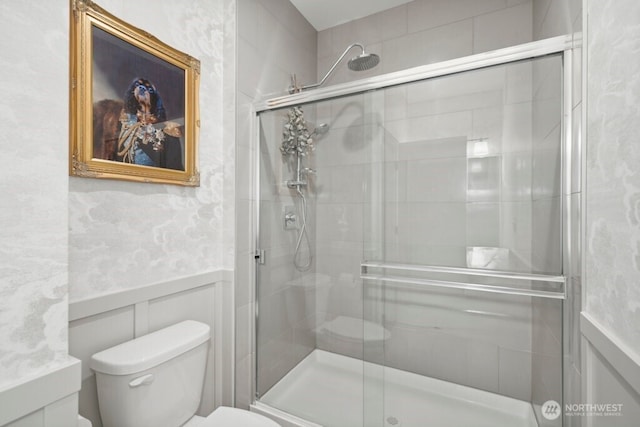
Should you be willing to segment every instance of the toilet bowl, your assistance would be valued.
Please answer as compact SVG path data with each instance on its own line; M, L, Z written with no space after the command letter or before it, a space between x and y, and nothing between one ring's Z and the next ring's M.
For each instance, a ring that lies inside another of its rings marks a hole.
M195 415L201 401L210 335L209 325L190 320L181 322L97 353L92 356L90 366L96 374L98 400L103 427L228 427L232 426L255 427L278 427L277 423L261 415L234 408L220 407L204 419Z

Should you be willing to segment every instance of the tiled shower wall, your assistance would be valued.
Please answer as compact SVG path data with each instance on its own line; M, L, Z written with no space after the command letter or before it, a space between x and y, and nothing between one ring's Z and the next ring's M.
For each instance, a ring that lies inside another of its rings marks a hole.
M386 128L398 136L397 128L406 128L410 135L388 140L386 182L398 188L398 195L385 203L385 260L395 262L528 272L535 252L532 252L532 175L536 169L532 155L532 110L531 71L534 64L525 62L452 76L407 86L406 119L385 122ZM424 374L526 400L530 399L531 370L521 368L531 366L531 298L502 296L401 287L390 291L385 307L386 326L393 332L387 347L387 363ZM558 58L550 58L537 61L558 61Z
M290 83L290 74L295 72L302 81L315 80L317 32L287 0L237 0L237 62L236 101L237 105L236 128L236 255L235 263L236 351L236 406L246 408L254 400L253 365L255 354L253 350L254 294L253 290L255 269L253 224L255 223L257 155L261 147L252 145L253 136L257 129L252 128L252 103L272 95L286 93ZM267 334L263 336L259 351L266 356L261 367L263 374L260 384L272 384L297 362L289 356L295 347L301 355L305 349L312 349L314 344L305 334L302 338L305 342L295 341L300 337L286 321L287 298L300 298L283 291L283 284L295 278L295 270L290 260L293 255L292 246L286 254L275 238L265 249L267 253L267 263L263 272L273 286L265 285L262 296L269 302L260 307ZM293 200L288 192L277 189L287 179L279 172L266 177L262 194L281 194L281 198L270 198L263 203L261 212L273 219L273 231L284 231L279 221L283 206L293 205ZM271 139L275 144L261 153L280 165L282 160L277 152L281 131ZM290 241L291 233L285 238Z
M346 47L355 42L363 43L367 50L380 55L381 59L379 66L365 72L354 72L341 65L325 84L334 84L405 69L416 66L437 62L532 41L532 0L416 0L404 5L322 31L318 33L318 77L322 77ZM354 49L351 56L359 53Z
M318 122L329 122L331 130L319 144L316 153L319 186L317 222L317 274L333 278L326 312L316 315L328 323L328 333L320 326L317 347L357 357L378 355L373 341L366 344L332 333L337 319L365 317L386 327L392 336L385 344L385 362L391 366L529 400L531 396L531 371L521 366L531 367L531 301L526 298L487 298L465 296L455 292L389 291L383 304L385 319L366 312L372 301L362 299L362 284L358 277L360 261L377 256L394 262L466 266L466 246L508 246L523 259L518 269L523 270L531 259L531 202L513 201L501 207L470 187L466 177L469 160L493 172L501 167L496 157L484 156L468 159L468 139L487 138L490 144L506 140L505 164L531 158L531 94L531 64L498 73L482 72L470 76L466 85L456 82L388 89L379 95L355 96L318 106ZM341 65L328 83L338 83L532 41L532 1L415 1L406 5L318 33L318 78L322 76L346 46L357 41L382 57L379 67L358 74ZM377 229L369 200L384 197L383 229ZM499 82L499 86L469 95L460 86L473 88L472 82ZM501 313L502 320L470 315L463 309ZM503 332L499 340L488 339L478 324ZM488 180L500 186L500 173L516 175L516 168L507 166ZM503 226L509 217L519 221L517 233ZM374 181L384 157L383 183ZM501 145L489 149L494 154L502 151ZM384 195L374 194L376 186L384 189ZM469 193L477 198L467 204ZM503 108L508 119L502 123ZM518 189L502 188L505 193ZM516 181L524 177L509 176Z

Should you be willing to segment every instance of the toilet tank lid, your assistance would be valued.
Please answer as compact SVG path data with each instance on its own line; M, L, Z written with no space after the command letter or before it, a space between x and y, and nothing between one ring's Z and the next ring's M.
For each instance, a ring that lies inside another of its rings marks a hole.
M95 354L91 357L90 368L97 372L113 375L127 375L144 371L156 366L190 350L210 339L210 329L208 325L197 321L187 320L123 343Z

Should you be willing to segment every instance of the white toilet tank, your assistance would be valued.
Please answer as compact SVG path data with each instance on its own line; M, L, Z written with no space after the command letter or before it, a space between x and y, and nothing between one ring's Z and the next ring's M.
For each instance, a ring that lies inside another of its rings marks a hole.
M204 381L204 377L210 333L209 326L200 322L190 320L179 323L97 353L92 356L90 366L96 373L98 397L100 412L104 427L179 427L194 415L200 403Z

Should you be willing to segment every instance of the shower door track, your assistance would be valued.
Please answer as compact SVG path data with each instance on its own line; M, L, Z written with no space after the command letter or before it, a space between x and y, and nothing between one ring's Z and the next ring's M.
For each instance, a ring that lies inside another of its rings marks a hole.
M273 98L254 104L255 113L276 109L355 94L414 82L499 65L560 53L582 45L581 33L575 33L541 40L446 61L411 68L368 78L294 94Z

